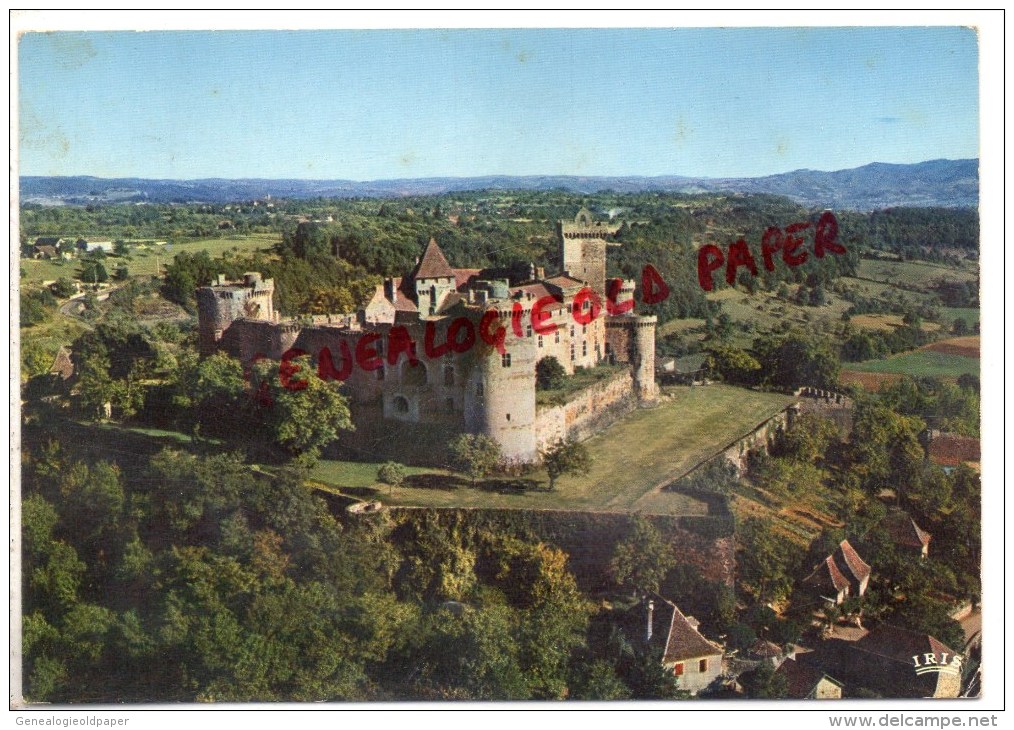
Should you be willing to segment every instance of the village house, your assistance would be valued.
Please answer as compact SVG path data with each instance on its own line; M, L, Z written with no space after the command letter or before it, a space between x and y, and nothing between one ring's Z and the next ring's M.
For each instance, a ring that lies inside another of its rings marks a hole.
M787 692L786 698L803 700L818 699L842 699L843 684L819 669L800 662L793 658L788 658L777 667L776 674L786 678Z
M814 592L823 600L833 605L841 605L848 596L860 597L865 593L871 573L871 568L858 554L847 540L843 540L832 554L819 563L807 577L803 579L802 585Z
M684 615L673 602L660 598L650 599L645 603L647 614L647 632L646 639L649 643L665 641L661 664L679 679L678 687L695 695L713 686L722 674L724 650L721 646L707 639L698 631L699 623L694 617Z
M818 643L812 652L799 656L799 661L842 681L848 696L876 695L895 698L954 698L960 695L962 656L931 635L881 623L859 640L852 642L835 639Z
M926 458L929 462L941 467L948 472L963 464L967 464L975 468L979 468L980 458L980 439L932 429L927 429L920 434L920 439L926 452Z
M910 554L915 554L922 558L927 558L931 534L920 528L909 514L899 509L890 511L879 524L880 528L884 530L896 547Z

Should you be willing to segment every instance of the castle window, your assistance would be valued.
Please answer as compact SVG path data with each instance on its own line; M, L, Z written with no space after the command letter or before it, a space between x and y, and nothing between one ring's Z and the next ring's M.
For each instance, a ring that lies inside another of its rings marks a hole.
M699 673L706 673L708 670L708 660L706 658L699 660Z
M506 415L506 420L509 421L511 420L511 415L512 414L508 413Z
M582 356L587 356L587 342L583 342L582 345Z
M582 334L586 334L587 332L587 325L582 325Z
M444 370L444 386L454 386L454 370L452 366L447 366Z
M483 383L479 381L476 385L476 393L479 397L484 395L484 390Z
M541 348L543 347L543 336L539 334L538 339L538 347Z
M376 370L376 377L377 381L383 381L385 377L385 371L383 366L382 366Z
M511 353L506 353L502 355L501 361L502 367L511 367Z
M402 396L395 396L393 403L395 411L401 413L407 413L409 410L409 404L406 398Z
M445 406L448 413L454 413L454 402L453 398L447 398L445 402Z
M573 362L576 358L575 353L575 348L574 344L571 344L570 349L570 358Z
M560 342L560 332L558 329L555 334L555 343L559 344Z
M528 325L526 329L526 333L527 337L531 337L533 332L532 330L532 326Z
M576 330L574 325L570 325L570 335L572 339L573 337L574 339Z
M611 351L610 343L606 341L605 346L605 350L606 354L609 354Z

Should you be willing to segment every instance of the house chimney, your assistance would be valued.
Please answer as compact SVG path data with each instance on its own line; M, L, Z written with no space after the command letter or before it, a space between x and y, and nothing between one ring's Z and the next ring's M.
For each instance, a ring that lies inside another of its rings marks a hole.
M653 621L654 601L650 599L647 604L647 616L645 642L650 642L653 634Z

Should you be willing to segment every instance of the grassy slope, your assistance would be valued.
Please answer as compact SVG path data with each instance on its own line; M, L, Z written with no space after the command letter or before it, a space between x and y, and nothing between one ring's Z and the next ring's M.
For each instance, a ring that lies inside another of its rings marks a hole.
M948 281L973 281L977 274L975 267L961 268L925 261L875 261L863 258L859 263L859 274L860 278L907 286L922 287L942 278Z
M312 475L316 480L342 488L352 488L357 496L377 497L390 504L438 507L487 507L531 509L567 509L597 511L638 511L663 514L705 514L705 504L681 494L656 492L655 486L677 477L785 406L791 399L780 394L762 393L721 385L671 389L672 397L657 408L637 411L587 442L596 460L588 476L560 478L554 492L532 490L515 492L501 489L503 483L485 482L474 488L467 481L436 470L410 469L408 473L444 475L430 481L433 486L404 486L394 489L372 483L379 465L322 461ZM546 486L548 479L542 471L531 476Z

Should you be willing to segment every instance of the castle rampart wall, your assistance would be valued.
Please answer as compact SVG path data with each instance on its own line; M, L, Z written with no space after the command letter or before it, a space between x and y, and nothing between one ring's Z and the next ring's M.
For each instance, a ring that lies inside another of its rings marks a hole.
M578 393L575 398L563 405L539 409L535 419L535 433L538 449L544 449L558 440L585 440L638 406L634 390L634 382L629 372L623 372L607 380L593 385Z

